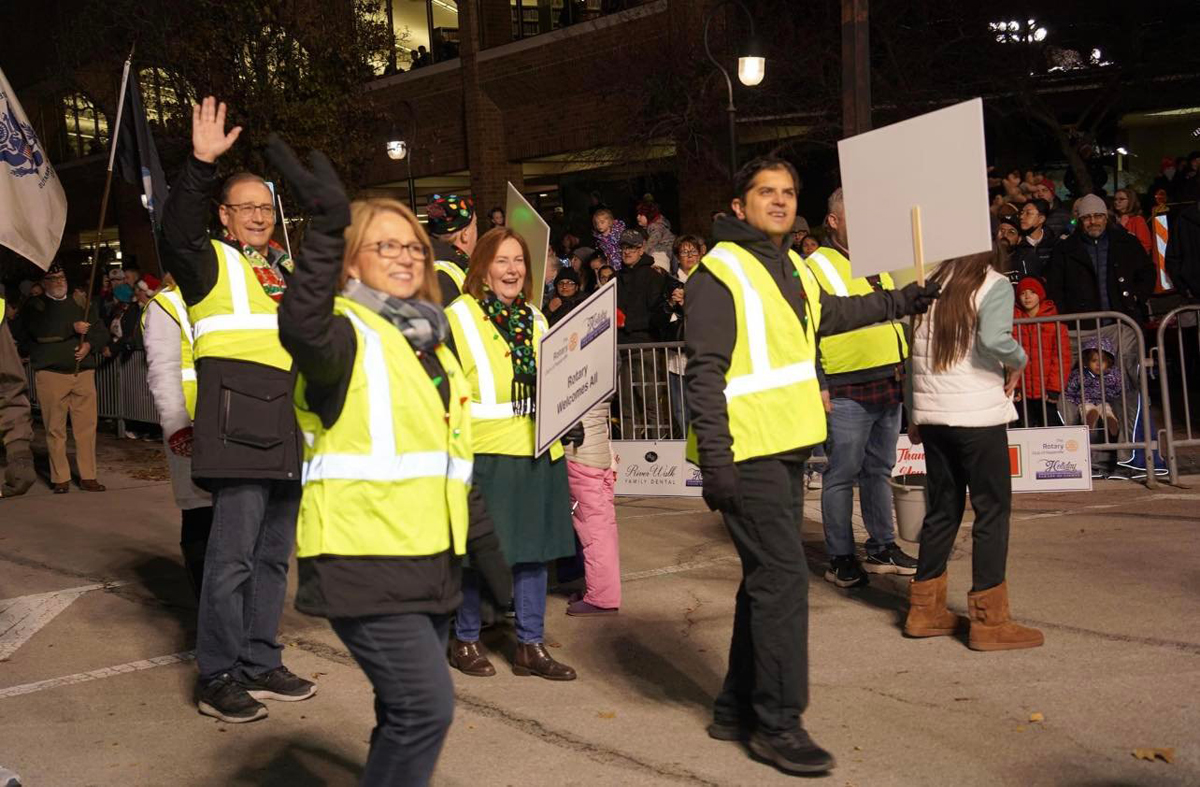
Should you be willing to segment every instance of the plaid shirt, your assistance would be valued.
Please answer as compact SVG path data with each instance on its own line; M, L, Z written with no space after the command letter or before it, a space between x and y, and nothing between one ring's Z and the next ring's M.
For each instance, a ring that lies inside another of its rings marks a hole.
M830 399L843 398L850 399L860 404L882 406L903 403L903 372L901 366L899 373L890 375L886 377L859 383L849 383L835 386L830 389Z

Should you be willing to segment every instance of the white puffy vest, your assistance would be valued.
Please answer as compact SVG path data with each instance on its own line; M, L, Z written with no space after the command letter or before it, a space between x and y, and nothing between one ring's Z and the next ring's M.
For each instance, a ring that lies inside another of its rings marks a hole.
M956 364L947 370L934 374L933 367L931 329L937 306L936 302L915 330L911 349L913 398L912 419L914 423L972 427L992 426L1011 422L1017 418L1016 408L1004 391L1004 370L1002 364L980 352L976 346L976 337L973 333L968 350ZM1010 286L1006 277L990 269L984 281L973 297L977 310L991 286Z

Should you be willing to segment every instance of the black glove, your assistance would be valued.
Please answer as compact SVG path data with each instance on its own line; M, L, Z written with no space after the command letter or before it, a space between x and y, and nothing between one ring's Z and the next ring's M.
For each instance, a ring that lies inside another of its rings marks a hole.
M929 281L923 286L914 282L907 285L896 294L896 317L925 313L940 295L940 283Z
M710 510L737 515L741 512L742 502L739 486L740 481L736 467L732 464L716 466L702 466L702 496Z
M578 447L582 446L585 440L585 430L581 421L571 428L561 439L564 446L569 446L574 445Z
M309 162L310 170L306 169L290 147L277 134L271 133L264 154L268 162L282 175L304 211L312 217L311 225L316 231L328 233L337 232L351 223L349 201L338 175L329 159L324 153L315 150L310 153Z

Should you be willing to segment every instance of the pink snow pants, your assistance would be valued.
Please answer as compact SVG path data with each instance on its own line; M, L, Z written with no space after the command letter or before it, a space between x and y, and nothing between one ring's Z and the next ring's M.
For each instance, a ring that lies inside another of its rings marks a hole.
M615 473L610 469L599 469L568 460L567 465L570 496L578 503L573 512L573 525L583 548L586 589L584 601L600 608L619 608L621 603L620 566L618 535L614 498Z

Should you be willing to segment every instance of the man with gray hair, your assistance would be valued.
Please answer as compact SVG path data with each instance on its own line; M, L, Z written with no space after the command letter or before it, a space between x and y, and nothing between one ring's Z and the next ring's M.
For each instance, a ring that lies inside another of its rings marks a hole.
M917 561L896 546L890 480L900 428L904 364L909 352L903 324L891 321L820 338L820 360L824 376L821 391L828 417L827 464L822 483L821 506L826 545L831 562L824 579L844 588L864 586L869 580L863 569L871 573L916 574ZM879 290L896 289L889 273L863 277L852 276L843 193L840 187L830 195L825 223L827 242L805 260L824 292L831 296L866 295ZM862 516L868 535L865 560L861 566L856 556L852 523L853 496L856 480L859 487Z

